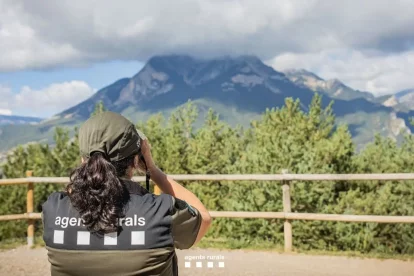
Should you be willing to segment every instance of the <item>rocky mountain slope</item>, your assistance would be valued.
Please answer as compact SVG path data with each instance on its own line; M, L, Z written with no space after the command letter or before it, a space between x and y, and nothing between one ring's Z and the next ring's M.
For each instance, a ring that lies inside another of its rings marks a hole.
M344 84L340 81L336 79L325 80L311 72L307 71L303 69L297 70L289 70L284 72L285 74L291 81L300 86L305 87L313 91L323 93L333 98L337 99L350 100L354 99L363 98L371 101L375 98L373 94L366 92L352 89Z
M385 106L393 107L394 109L402 111L407 111L414 110L414 89L407 89L396 93L392 95L388 95L380 97L378 100L380 102Z
M197 59L187 56L170 55L172 56L157 56L150 59L140 72L131 78L121 79L100 90L89 99L60 113L36 126L25 126L0 128L4 132L0 136L0 150L5 149L17 143L43 139L50 140L55 125L74 126L88 118L97 102L102 101L109 110L119 112L135 121L144 120L152 114L160 112L168 115L173 109L184 104L190 99L199 107L202 116L210 107L219 112L222 118L232 124L249 125L250 120L256 118L267 108L282 106L286 97L299 98L305 111L316 91L323 94L323 105L328 105L333 99L335 102L333 107L339 123L347 123L357 143L362 145L372 140L376 133L399 139L402 133L410 132L409 119L413 114L409 111L402 112L372 101L373 97L370 93L357 91L350 88L338 81L326 81L309 72L303 71L278 72L254 56L243 56L235 58L227 57L207 60ZM16 134L24 132L24 136Z

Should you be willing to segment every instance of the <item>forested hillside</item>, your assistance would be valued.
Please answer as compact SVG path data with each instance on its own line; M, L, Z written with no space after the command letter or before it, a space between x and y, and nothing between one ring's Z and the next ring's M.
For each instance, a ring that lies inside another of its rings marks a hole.
M154 158L160 168L171 174L215 174L250 173L275 174L286 168L292 173L359 173L412 172L414 168L414 138L408 134L399 146L392 139L378 137L360 152L356 151L350 132L346 125L336 126L332 106L322 107L321 98L316 95L305 112L299 101L287 98L283 107L276 109L268 109L257 121L252 121L249 128L233 127L219 119L218 115L210 110L201 128L195 129L194 125L198 112L192 103L177 110L168 118L158 115L153 116L145 122L136 122L150 140ZM348 214L395 215L414 215L414 182L375 181L309 182L292 181L292 212ZM302 249L345 250L398 254L414 254L414 224L341 223L316 221L312 222L293 221L294 247ZM259 211L282 211L282 189L278 183L263 181L234 182L216 181L212 182L189 182L184 184L197 194L210 210ZM26 170L33 170L35 176L66 176L80 161L77 139L70 139L69 132L73 130L58 128L55 134L55 148L44 144L31 144L24 148L20 146L9 155L3 169L7 178L24 177ZM283 245L283 221L254 219L216 219L208 235L212 238L224 238L236 247L240 247L261 242ZM25 187L10 186L0 188L0 214L25 212ZM25 237L25 222L0 222L0 241L16 236ZM51 191L63 188L57 185L35 185L36 211L41 211L41 205ZM102 110L100 105L96 111Z

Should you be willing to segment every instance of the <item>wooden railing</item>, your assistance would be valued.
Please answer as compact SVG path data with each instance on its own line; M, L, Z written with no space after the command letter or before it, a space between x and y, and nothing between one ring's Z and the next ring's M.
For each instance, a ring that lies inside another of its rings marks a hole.
M384 181L389 180L414 180L414 173L384 174L289 174L285 169L282 174L271 174L265 175L261 174L239 175L169 175L174 179L180 181L278 181L282 183L283 199L283 212L244 212L222 211L211 211L210 214L215 218L251 218L274 219L284 219L284 246L285 252L291 252L292 248L292 229L291 220L316 220L323 221L356 222L395 223L414 223L414 216L393 216L359 215L327 214L299 213L293 213L291 210L290 181L300 180L301 181L335 181L380 180ZM5 185L16 185L27 184L27 212L23 214L0 215L0 221L19 220L24 219L28 220L27 239L28 246L31 247L34 243L34 221L42 218L40 213L34 213L34 184L57 183L65 184L69 182L69 178L65 177L32 177L32 173L29 171L26 178L10 179L0 179L0 186ZM134 177L134 181L144 181L145 177ZM160 190L155 188L155 193L159 194Z

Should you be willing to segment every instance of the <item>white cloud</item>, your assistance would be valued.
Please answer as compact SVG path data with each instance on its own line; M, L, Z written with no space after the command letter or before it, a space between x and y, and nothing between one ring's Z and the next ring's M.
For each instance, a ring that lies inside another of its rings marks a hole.
M147 1L129 0L119 2L107 0L67 0L40 2L24 0L0 0L0 70L6 71L33 68L43 68L63 65L93 62L98 60L131 59L137 58L142 60L156 54L169 53L187 53L198 55L255 54L264 59L268 59L288 51L298 53L304 53L345 47L356 49L375 49L387 52L398 52L407 50L414 45L414 1L366 0L362 2L358 0L340 1L312 0L305 1L297 0L266 0L258 2L251 0L174 0Z
M303 68L315 73L325 79L330 79L335 78L339 79L350 87L364 91L369 91L377 95L387 94L397 92L405 89L414 87L414 51L409 51L385 55L377 52L364 52L355 50L343 49L337 50L329 50L316 53L297 54L293 53L287 53L277 56L267 62L276 69L281 71L294 68Z
M118 59L138 59L143 61L153 55L170 53L199 55L203 57L225 55L254 54L263 59L277 61L276 68L292 66L310 68L327 78L336 77L359 89L372 91L377 94L386 93L413 86L412 78L414 39L414 0L355 0L339 1L317 0L264 0L259 2L252 0L158 0L127 0L120 2L109 0L64 0L56 1L0 0L0 72L68 66Z
M36 90L26 86L22 87L18 93L13 93L9 87L0 85L0 98L5 99L0 102L0 110L11 110L15 114L42 117L48 117L64 110L69 107L77 104L85 100L95 92L88 84L82 81L69 81L71 82L55 83L41 89Z
M12 111L8 109L0 109L0 115L12 115Z

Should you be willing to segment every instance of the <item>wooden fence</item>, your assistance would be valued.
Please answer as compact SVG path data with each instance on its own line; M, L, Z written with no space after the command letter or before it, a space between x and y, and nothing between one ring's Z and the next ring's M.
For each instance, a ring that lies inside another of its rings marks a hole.
M280 174L271 174L265 175L261 174L239 175L169 175L174 179L178 181L246 181L250 180L255 181L278 181L282 184L283 196L283 212L244 212L222 211L211 211L210 213L213 218L252 218L275 219L284 219L284 246L285 252L291 252L292 248L292 229L291 220L314 220L325 221L358 222L393 223L414 223L414 216L387 216L365 215L349 215L327 214L299 213L292 213L291 208L290 181L300 180L303 181L340 181L373 180L414 180L414 173L382 174L290 174L285 170ZM28 171L26 178L10 179L0 179L0 186L5 185L19 185L23 184L27 185L27 212L23 214L0 215L0 221L19 220L24 219L28 221L27 238L28 247L34 246L34 221L42 218L40 213L34 213L34 184L57 183L67 184L70 178L65 177L32 177L32 172ZM135 177L134 181L144 181L145 177ZM155 185L155 193L160 194L159 190Z

